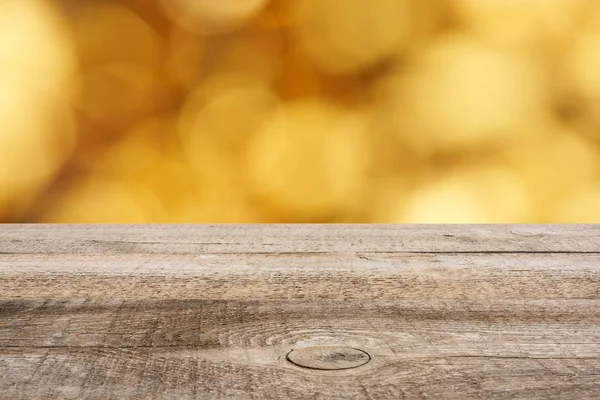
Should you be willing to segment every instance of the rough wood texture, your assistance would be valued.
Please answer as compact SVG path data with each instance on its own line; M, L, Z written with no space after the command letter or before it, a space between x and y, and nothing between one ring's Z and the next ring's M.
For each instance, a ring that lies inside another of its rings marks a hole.
M312 225L137 226L0 225L0 399L82 398L103 399L200 399L223 398L248 399L369 399L436 398L600 399L600 225L542 226L476 226ZM293 351L309 366L343 365L350 369L312 369L293 364L287 357ZM361 357L343 348L364 350L371 358L365 363L355 362ZM324 346L336 352L321 353Z

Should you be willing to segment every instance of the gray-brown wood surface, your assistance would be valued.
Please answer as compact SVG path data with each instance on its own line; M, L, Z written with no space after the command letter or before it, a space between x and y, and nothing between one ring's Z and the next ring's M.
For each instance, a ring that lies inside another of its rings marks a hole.
M355 399L472 399L600 399L600 226L596 225L418 225L227 225L205 226L0 225L0 399L84 398L99 399Z

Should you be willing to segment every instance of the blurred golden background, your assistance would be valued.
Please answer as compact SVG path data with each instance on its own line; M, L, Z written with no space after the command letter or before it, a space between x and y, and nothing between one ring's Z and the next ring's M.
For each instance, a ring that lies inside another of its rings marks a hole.
M0 0L0 221L11 222L600 222L600 0L4 0Z

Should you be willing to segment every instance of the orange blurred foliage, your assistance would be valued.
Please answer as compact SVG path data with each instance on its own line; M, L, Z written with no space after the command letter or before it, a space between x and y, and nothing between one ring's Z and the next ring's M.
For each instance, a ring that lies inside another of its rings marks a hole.
M0 221L15 222L466 222L483 223L600 222L600 3L595 0L326 0L53 0L2 0L0 10Z

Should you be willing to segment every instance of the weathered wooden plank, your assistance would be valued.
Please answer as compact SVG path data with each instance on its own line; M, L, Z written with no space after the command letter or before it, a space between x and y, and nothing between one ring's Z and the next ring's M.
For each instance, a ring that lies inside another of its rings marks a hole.
M190 350L159 349L108 349L86 350L62 348L43 351L36 349L9 349L4 359L31 360L30 364L11 371L17 382L2 392L9 399L62 398L111 399L195 399L218 398L245 399L421 399L433 398L456 399L482 398L503 399L597 399L600 392L598 388L598 364L592 364L586 360L561 361L518 358L483 359L477 357L408 359L398 363L388 363L384 366L366 368L357 373L357 369L331 373L298 371L291 368L232 361L227 363L203 360Z
M500 337L514 336L520 338L521 344L540 341L540 332L544 333L544 340L566 346L570 341L594 347L600 346L600 331L592 330L600 321L600 300L455 300L429 299L390 301L214 301L192 300L145 300L125 301L116 299L95 301L85 300L51 301L12 300L0 302L0 347L99 346L137 347L185 346L218 347L222 345L241 347L253 344L274 344L272 336L282 337L294 325L298 331L311 330L311 322L340 332L359 331L374 335L396 335L403 340L417 332L423 344L429 346L434 340L426 333L433 330L434 336L451 338L457 329L469 334L463 338L465 345L473 345L475 339L497 344ZM567 336L577 340L566 340Z
M2 225L0 229L0 398L15 399L57 398L264 399L277 398L358 399L445 398L600 399L600 227L594 225L550 226L450 226L336 225L170 226ZM291 363L288 354L295 349L306 355ZM328 369L354 365L353 355L362 358L350 369Z
M311 302L165 301L113 301L78 301L50 302L28 301L4 301L0 309L0 338L0 392L14 398L67 397L102 398L395 398L425 398L429 397L462 398L596 398L600 393L600 300L545 301L443 301L439 300L346 302L338 301ZM300 368L287 361L285 355L295 348L343 345L361 349L371 356L370 362L355 370L317 371Z
M202 359L194 350L168 349L125 349L105 348L90 350L60 348L47 350L33 349L1 349L5 360L28 361L9 371L15 381L14 385L2 389L5 397L10 399L63 398L108 399L196 399L219 398L244 399L421 399L433 398L456 399L484 398L501 399L582 399L596 400L600 394L598 387L598 364L588 360L568 359L494 358L463 357L406 359L400 362L351 370L329 372L299 371L287 366L283 367L251 363L246 359L223 362Z
M600 298L600 253L562 253L558 254L502 253L471 254L433 253L429 254L383 253L296 253L270 254L168 254L164 255L114 254L99 255L61 254L36 255L14 254L0 254L0 292L5 299L34 299L42 297L57 299L83 298L162 299L272 300L279 299L397 299L433 297L468 299L525 298L538 299Z
M153 253L163 254L184 253L239 253L328 252L600 252L600 225L382 225L360 224L313 225L142 225L16 225L0 225L0 253L28 253L37 254L64 253L102 254Z

